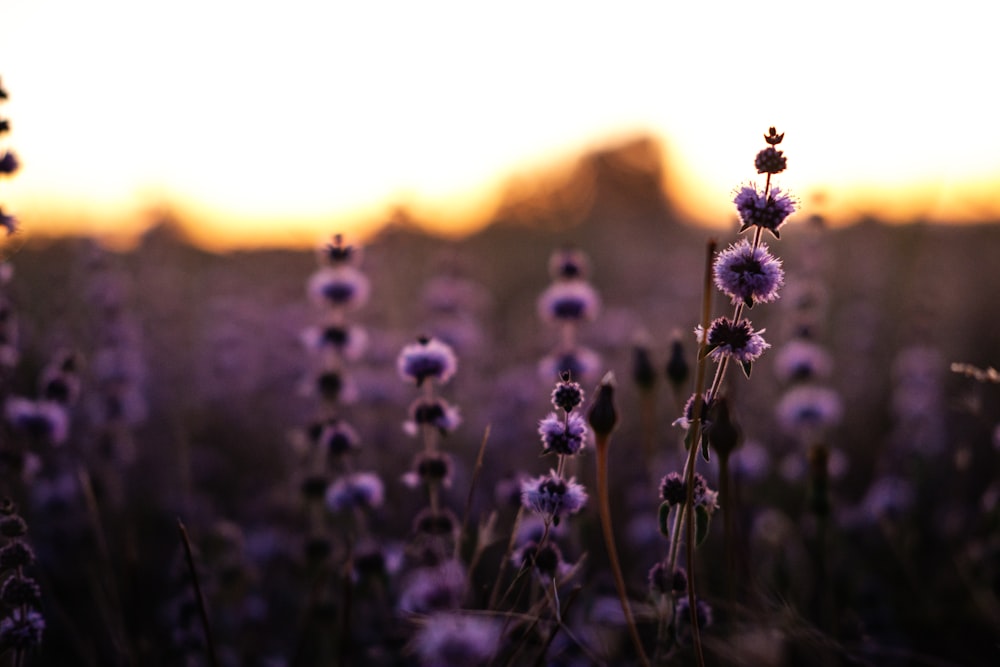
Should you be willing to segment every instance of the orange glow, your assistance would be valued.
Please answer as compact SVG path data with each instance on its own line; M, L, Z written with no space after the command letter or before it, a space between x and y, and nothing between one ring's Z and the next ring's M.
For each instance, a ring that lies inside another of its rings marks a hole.
M24 166L14 179L0 183L0 203L19 216L27 233L80 232L127 238L159 208L172 210L200 243L213 247L313 244L335 229L365 235L401 208L437 231L456 234L487 222L510 182L566 162L586 150L641 134L663 140L666 152L665 186L686 218L710 225L732 222L731 191L753 176L752 159L769 124L785 132L789 169L780 179L807 205L822 193L824 213L835 222L871 215L884 219L962 221L1000 219L1000 124L994 119L999 96L989 71L999 54L992 34L1000 9L988 3L952 3L946 13L910 2L842 2L823 6L780 0L764 8L740 2L703 4L624 0L613 9L560 0L542 3L514 0L491 7L451 0L429 2L324 3L295 0L268 7L227 0L186 0L154 5L117 0L7 0L0 28L0 76L11 97L0 109L14 129L0 143L17 151Z

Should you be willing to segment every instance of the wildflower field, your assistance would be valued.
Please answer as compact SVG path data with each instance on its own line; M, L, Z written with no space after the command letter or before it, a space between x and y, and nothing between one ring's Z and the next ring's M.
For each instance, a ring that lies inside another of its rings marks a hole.
M709 230L683 225L659 189L659 166L642 143L586 157L569 181L500 209L495 224L460 241L426 236L413 222L396 222L363 246L330 230L330 242L315 252L266 250L215 255L191 247L170 222L152 228L133 251L113 254L89 239L7 238L0 305L0 361L3 383L0 633L5 664L20 665L873 665L996 665L1000 659L1000 380L995 371L1000 340L998 226L830 225L780 189L786 144L771 127L735 196L731 227Z

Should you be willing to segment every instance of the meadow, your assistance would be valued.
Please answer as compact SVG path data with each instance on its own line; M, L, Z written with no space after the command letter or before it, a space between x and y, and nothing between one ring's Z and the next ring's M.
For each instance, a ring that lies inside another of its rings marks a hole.
M747 377L734 363L720 383L726 413L711 411L697 465L708 489L695 527L703 541L689 554L678 512L694 495L670 500L664 477L685 471L685 438L700 414L684 414L697 377L708 239L722 251L741 238L735 208L731 225L710 230L684 224L660 189L663 174L650 145L640 143L587 156L567 179L510 199L490 226L463 239L434 238L403 214L364 245L348 237L312 251L262 250L210 254L187 243L177 221L159 220L130 252L110 252L91 239L14 234L5 246L10 271L3 285L3 486L12 501L0 523L8 554L28 545L35 555L3 576L38 583L6 608L0 635L9 665L566 665L696 664L725 665L995 665L1000 657L1000 390L995 372L1000 341L998 249L1000 226L884 225L873 219L826 224L806 201L767 243L785 271L781 296L746 309L769 344ZM606 448L611 526L628 603L623 610L601 524L597 463ZM571 486L553 511L538 481L551 471L587 496L580 508ZM576 414L598 430L552 444L544 429L566 429ZM691 626L688 585L663 564L685 565L697 596L697 633ZM600 402L612 394L618 420L602 447ZM552 404L558 384L580 384L582 403ZM710 283L712 319L734 308ZM551 286L574 280L574 296L553 306ZM566 378L549 362L571 349L578 353ZM427 338L448 346L455 356L431 350ZM65 418L38 407L55 402Z

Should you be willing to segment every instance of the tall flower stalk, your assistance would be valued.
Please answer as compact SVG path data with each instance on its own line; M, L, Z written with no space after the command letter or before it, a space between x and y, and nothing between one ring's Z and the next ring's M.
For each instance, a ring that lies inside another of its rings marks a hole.
M683 472L675 478L664 478L664 503L661 507L661 529L671 542L665 568L667 576L672 577L678 572L679 549L682 539L686 546L686 604L691 637L699 665L705 664L700 639L700 621L709 619L708 613L700 613L696 592L693 552L697 542L707 534L708 523L716 506L714 492L709 492L695 470L698 451L708 460L710 433L721 401L724 384L730 364L737 363L749 379L754 363L770 345L744 314L756 304L772 302L778 298L784 278L780 260L773 256L763 238L765 230L780 239L780 228L796 207L795 201L771 180L785 169L788 161L777 147L785 137L772 126L764 136L767 147L758 152L754 162L758 173L767 175L763 189L752 183L740 187L733 200L741 221L740 233L752 231L750 240L743 238L716 255L714 242L708 244L701 323L695 330L699 348L694 392L677 423L686 429L685 444L688 452ZM733 308L732 314L710 320L712 284L729 299ZM667 479L684 480L672 498L667 497ZM675 605L672 624L675 637L678 633L680 605ZM706 363L710 360L717 363L709 381ZM668 517L673 513L672 527Z

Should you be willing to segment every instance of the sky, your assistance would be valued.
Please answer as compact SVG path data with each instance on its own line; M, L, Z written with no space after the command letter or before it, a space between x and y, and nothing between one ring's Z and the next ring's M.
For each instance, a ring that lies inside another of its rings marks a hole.
M401 204L438 229L453 230L481 223L509 180L570 159L583 151L644 134L660 139L668 157L667 188L687 217L708 224L732 223L732 190L755 176L751 162L770 124L784 132L789 168L779 179L804 202L821 202L829 216L848 220L871 214L891 219L976 220L1000 218L1000 93L995 74L1000 60L1000 2L915 3L877 0L732 2L403 1L93 0L4 0L0 7L0 77L11 98L0 110L13 127L0 144L17 152L23 169L0 183L0 206L18 216L26 232L131 233L155 211L174 210L206 245L311 244L335 229L360 233Z

